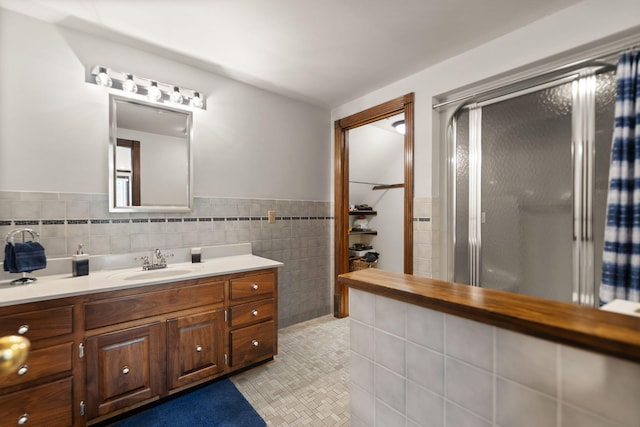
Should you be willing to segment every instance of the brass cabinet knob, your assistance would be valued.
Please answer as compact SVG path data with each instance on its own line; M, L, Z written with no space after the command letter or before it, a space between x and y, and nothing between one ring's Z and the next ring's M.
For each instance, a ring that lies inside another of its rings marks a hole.
M28 421L28 414L26 413L24 414L18 418L18 422L17 420L18 425L25 425Z
M130 372L130 368L129 367L125 365L122 369L122 374L126 375Z
M18 369L17 374L21 376L26 374L28 371L28 365L23 365Z
M0 337L0 376L12 373L24 366L27 359L30 347L30 341L25 337L14 335Z
M258 284L254 284L256 283L252 284L251 289L254 290L258 290L259 287Z
M254 317L258 315L258 311L257 310L253 310L251 313Z
M252 344L254 347L258 347L259 346L259 342L256 340L252 340Z
M195 349L196 349L196 352L201 352L203 348L202 347L201 345L197 345Z
M26 334L29 330L29 325L21 325L18 329L18 334L22 335Z

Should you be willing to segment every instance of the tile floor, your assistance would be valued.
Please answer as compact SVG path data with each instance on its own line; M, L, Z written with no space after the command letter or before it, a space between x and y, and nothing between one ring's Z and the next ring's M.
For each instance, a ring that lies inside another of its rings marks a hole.
M269 426L327 426L336 427L349 425L349 369L350 363L349 318L335 319L332 314L284 328L279 331L278 354L273 361L249 371L236 375L231 379Z

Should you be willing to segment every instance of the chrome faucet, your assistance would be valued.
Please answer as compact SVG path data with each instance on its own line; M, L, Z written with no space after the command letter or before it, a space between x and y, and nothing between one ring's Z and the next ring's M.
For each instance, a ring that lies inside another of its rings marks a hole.
M159 249L156 249L152 252L151 261L148 256L142 257L143 262L142 269L146 271L149 270L161 269L167 267L167 263L166 258L174 255L172 254L166 255L162 253Z

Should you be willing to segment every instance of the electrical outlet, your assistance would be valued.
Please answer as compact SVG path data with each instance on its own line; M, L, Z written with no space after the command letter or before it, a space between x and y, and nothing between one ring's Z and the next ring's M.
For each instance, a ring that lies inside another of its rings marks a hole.
M273 224L275 223L276 219L276 211L274 210L268 210L268 223Z

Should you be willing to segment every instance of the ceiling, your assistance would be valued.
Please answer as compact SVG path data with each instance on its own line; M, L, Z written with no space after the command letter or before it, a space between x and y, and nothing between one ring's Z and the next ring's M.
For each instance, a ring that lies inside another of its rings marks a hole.
M218 0L0 0L0 6L54 23L111 38L161 54L170 54L198 67L278 93L328 108L335 107L498 37L580 1L578 0Z

